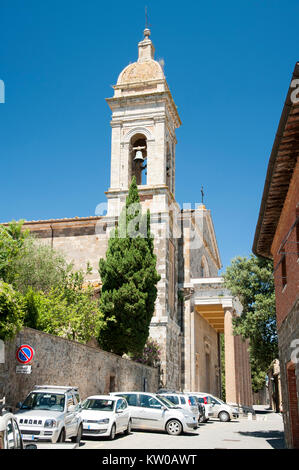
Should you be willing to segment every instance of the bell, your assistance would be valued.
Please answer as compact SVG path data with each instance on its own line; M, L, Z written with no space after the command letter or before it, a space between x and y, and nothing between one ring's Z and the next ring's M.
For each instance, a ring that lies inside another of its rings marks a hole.
M134 162L143 162L144 160L142 153L139 149L136 153L135 157L134 158Z

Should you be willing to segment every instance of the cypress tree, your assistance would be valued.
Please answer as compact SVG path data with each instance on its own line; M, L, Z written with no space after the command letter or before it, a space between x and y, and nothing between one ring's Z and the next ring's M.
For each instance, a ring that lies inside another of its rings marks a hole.
M156 257L154 253L154 247L153 238L150 232L150 213L142 214L141 206L135 177L133 177L126 200L126 204L120 214L118 226L111 234L105 260L101 259L99 263L99 271L102 281L102 289L100 303L100 309L104 317L104 326L101 330L99 337L99 343L102 348L120 355L125 353L133 355L141 353L149 335L149 326L153 314L157 291L156 285L160 278L156 270Z

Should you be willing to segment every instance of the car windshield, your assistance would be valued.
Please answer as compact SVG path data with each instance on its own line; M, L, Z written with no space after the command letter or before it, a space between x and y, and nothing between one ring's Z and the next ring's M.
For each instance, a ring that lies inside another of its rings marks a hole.
M158 395L157 398L165 405L169 408L178 408L178 407L174 405L171 401L164 397L160 395Z
M51 393L39 392L31 392L27 397L23 403L20 409L23 410L45 410L60 411L64 411L65 402L65 398L64 394Z
M108 411L111 412L114 410L115 400L103 399L86 399L83 404L82 407L83 410Z

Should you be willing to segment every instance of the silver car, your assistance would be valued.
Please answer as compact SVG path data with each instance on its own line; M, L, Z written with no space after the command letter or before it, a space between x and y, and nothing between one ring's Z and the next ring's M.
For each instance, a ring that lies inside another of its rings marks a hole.
M156 394L144 392L111 392L110 395L115 395L123 397L126 399L131 411L132 429L164 430L171 435L178 435L182 433L197 429L198 423L195 415L186 410L176 406L164 397Z
M208 418L217 418L223 422L227 422L235 418L239 418L239 413L237 409L229 405L224 402L219 398L207 393L200 392L196 395L206 398L207 403L209 403L209 407Z
M73 442L80 443L83 428L82 419L80 412L81 408L78 389L75 387L43 385L41 386L35 386L34 390L29 393L24 402L19 404L20 411L14 413L21 431L23 440L40 441L63 442L69 437Z
M190 393L178 393L180 392L173 393L169 392L166 392L158 394L158 396L163 396L173 403L174 405L187 410L189 411L196 416L197 420L199 419L199 411L197 401L195 396L194 396Z

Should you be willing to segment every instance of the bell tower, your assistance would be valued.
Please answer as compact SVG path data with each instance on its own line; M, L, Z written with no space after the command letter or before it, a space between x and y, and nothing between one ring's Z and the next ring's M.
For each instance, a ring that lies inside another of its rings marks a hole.
M162 65L153 58L155 50L150 37L150 31L147 27L144 31L144 39L138 43L138 60L128 65L120 74L114 89L114 96L106 100L112 112L111 155L111 168L110 187L107 193L108 203L108 216L118 216L124 202L133 174L136 178L141 200L152 199L155 205L159 199L159 205L164 205L160 196L164 195L166 204L168 197L174 199L175 193L175 152L176 140L175 131L181 123L176 107L166 81Z
M175 150L177 142L175 132L181 123L178 113L164 75L162 64L154 59L154 47L150 38L150 30L146 27L143 40L138 43L138 60L123 69L114 87L114 96L106 100L112 112L111 129L111 169L110 186L107 192L108 206L106 221L112 226L117 219L125 202L132 178L135 174L143 212L149 208L151 217L151 232L154 236L154 246L157 257L157 270L161 277L157 287L158 293L155 305L155 312L150 325L150 336L159 343L161 352L161 384L179 389L181 380L181 353L181 330L178 318L178 240L174 235L174 219L177 220L181 212L175 200Z

